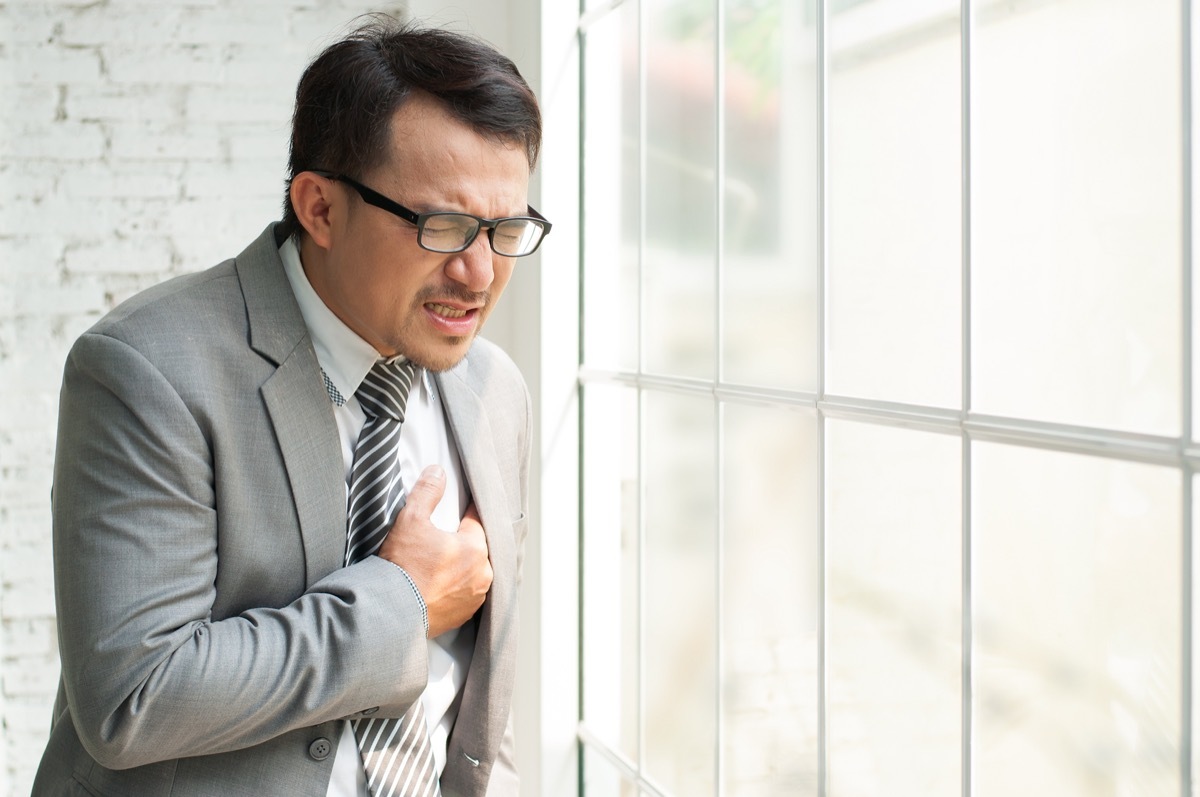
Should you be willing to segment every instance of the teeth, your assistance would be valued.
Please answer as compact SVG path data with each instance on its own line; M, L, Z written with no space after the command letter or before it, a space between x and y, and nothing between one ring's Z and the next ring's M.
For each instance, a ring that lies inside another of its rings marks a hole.
M467 311L457 309L444 305L432 302L430 306L433 311L439 315L450 318L460 318L466 315Z

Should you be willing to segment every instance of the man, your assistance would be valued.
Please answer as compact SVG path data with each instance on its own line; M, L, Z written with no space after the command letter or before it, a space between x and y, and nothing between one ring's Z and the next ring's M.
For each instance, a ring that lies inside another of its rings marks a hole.
M516 257L534 252L551 225L527 205L527 183L541 143L537 100L510 61L479 41L438 30L419 30L380 18L326 49L307 69L297 91L285 216L232 261L152 288L117 308L76 342L65 368L53 493L55 566L62 676L51 734L35 783L34 795L428 795L509 795L518 795L510 718L531 427L528 393L511 360L476 335L510 279Z

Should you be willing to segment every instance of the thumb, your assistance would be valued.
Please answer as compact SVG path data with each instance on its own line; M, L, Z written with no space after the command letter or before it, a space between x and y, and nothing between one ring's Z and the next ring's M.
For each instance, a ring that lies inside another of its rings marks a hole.
M406 506L410 512L416 512L422 516L428 518L442 498L446 485L446 476L443 468L439 465L434 464L426 467L410 490L406 499Z

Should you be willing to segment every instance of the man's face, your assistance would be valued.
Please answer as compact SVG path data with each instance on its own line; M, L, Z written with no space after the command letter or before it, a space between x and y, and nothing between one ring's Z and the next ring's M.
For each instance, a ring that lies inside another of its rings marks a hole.
M305 270L316 292L342 321L385 356L402 354L430 371L446 370L460 361L507 285L515 260L493 253L484 230L464 252L444 255L419 248L417 227L384 210L364 203L350 186L340 183L331 187L329 248L305 260ZM488 218L526 215L529 166L523 149L486 139L448 114L435 99L419 95L410 99L393 117L389 158L370 174L350 176L416 212L457 211Z

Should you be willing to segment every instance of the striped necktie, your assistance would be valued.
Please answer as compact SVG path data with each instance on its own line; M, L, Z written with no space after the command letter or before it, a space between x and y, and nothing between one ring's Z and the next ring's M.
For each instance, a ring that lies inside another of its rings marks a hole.
M416 366L408 361L394 362L378 361L365 378L355 394L367 418L356 444L349 491L347 548L345 562L349 565L375 553L386 535L404 499L397 456L397 447L406 404L416 373ZM436 797L440 794L423 706L419 698L401 718L355 719L352 724L363 761L370 792L374 797Z

